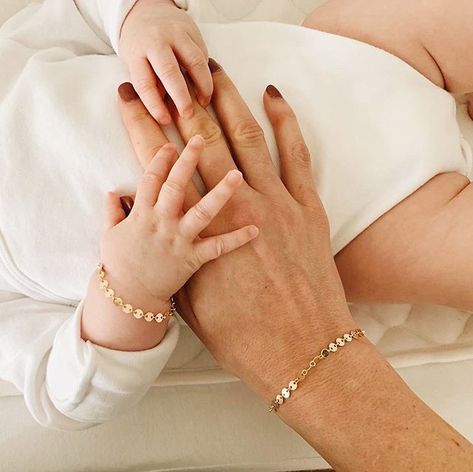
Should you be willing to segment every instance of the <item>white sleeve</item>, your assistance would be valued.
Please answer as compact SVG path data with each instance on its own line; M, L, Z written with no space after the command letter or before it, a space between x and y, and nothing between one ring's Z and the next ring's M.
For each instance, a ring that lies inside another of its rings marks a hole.
M121 29L122 25L128 14L134 6L140 0L74 0L79 11L92 29L94 30L96 34L113 47L114 51L118 54L118 49ZM173 0L178 8L187 9L187 0Z
M21 296L0 299L0 333L0 378L14 384L24 395L26 405L34 418L44 426L66 430L84 429L111 419L135 406L144 396L164 367L176 346L179 333L179 325L175 318L171 320L166 336L158 346L149 350L137 352L124 352L107 349L82 340L80 333L82 303L76 308L63 305L43 303Z

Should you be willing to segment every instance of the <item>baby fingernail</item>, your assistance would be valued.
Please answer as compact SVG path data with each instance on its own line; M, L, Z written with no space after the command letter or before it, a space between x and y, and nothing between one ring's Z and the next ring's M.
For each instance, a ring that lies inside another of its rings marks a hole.
M229 172L227 179L227 182L233 185L238 183L241 182L243 177L241 172L236 170Z
M119 95L123 101L127 103L138 99L139 97L132 84L128 82L124 83L123 83L119 86L118 91Z
M208 63L211 73L215 73L223 69L222 68L213 58L210 58Z
M248 232L250 236L250 237L254 238L258 236L259 234L259 228L255 226L251 226L248 228Z
M273 85L269 85L266 89L266 91L271 98L282 98L282 95L278 89Z

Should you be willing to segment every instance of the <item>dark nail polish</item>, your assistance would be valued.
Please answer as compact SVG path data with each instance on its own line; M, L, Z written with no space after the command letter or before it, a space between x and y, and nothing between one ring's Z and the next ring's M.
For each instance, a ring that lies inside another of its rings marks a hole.
M282 98L282 95L278 89L273 85L269 85L266 89L266 91L271 98Z
M214 59L210 58L208 63L211 73L215 73L221 70L222 70L222 68Z
M132 101L138 99L139 97L132 84L128 82L124 83L123 83L119 86L118 91L119 95L123 101L127 103Z
M134 202L133 198L130 196L125 196L120 198L121 203L122 207L125 212L126 216L128 216L133 208Z

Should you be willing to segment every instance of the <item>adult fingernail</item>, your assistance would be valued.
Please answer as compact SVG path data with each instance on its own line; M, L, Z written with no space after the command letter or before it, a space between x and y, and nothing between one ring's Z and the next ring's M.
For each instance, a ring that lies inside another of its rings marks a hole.
M139 97L132 84L128 82L124 83L123 83L119 86L118 91L119 95L123 101L127 103L138 99Z
M211 73L215 73L223 69L222 68L213 58L210 58L208 63Z
M123 196L125 197L121 197L120 200L122 207L125 212L125 213L127 217L130 213L133 207L134 203L133 198L129 196Z
M266 91L271 98L282 98L282 95L278 89L273 85L269 85L266 89Z

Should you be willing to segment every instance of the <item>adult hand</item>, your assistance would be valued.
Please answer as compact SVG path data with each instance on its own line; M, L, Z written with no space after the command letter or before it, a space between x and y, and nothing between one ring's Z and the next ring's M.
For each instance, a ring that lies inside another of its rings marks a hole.
M180 294L181 314L222 365L242 379L268 402L327 343L355 326L347 307L342 288L331 253L326 216L314 189L309 157L294 115L288 105L271 86L264 97L265 106L275 132L281 157L281 180L272 165L262 132L231 82L219 67L212 63L215 90L214 105L222 130L200 106L192 120L182 120L174 114L179 130L186 141L195 133L207 137L206 153L198 168L209 191L227 171L237 166L243 171L246 181L206 235L214 235L247 224L256 224L261 230L259 238L250 244L209 264L195 275ZM280 416L338 471L392 472L428 470L432 472L469 471L473 466L473 446L418 399L369 341L363 339L348 345L319 364L314 372L280 410ZM122 113L141 162L145 165L167 140L138 99L129 104L122 103ZM188 207L196 201L195 188L189 187ZM230 153L223 136L222 129L232 149ZM201 207L203 218L208 211Z
M265 107L275 131L281 158L281 179L273 165L262 131L227 75L216 64L212 64L215 90L213 104L222 129L194 98L195 114L191 120L181 119L175 108L171 108L178 128L185 142L198 133L207 140L205 154L199 163L199 171L208 191L230 170L239 167L246 180L209 230L212 235L253 223L261 229L260 237L246 247L207 265L192 278L178 298L183 317L223 367L238 376L268 401L327 343L355 326L347 307L342 286L331 253L327 218L315 190L310 157L294 113L274 87L269 87L264 96ZM144 166L157 146L142 134L144 129L150 130L154 125L147 119L140 103L136 100L132 105L123 103L122 109L133 143L139 143L137 151ZM142 116L139 125L131 118L134 112ZM158 132L153 139L164 145L162 134ZM203 219L209 210L202 205L200 212ZM224 135L230 144L233 153L228 148Z

